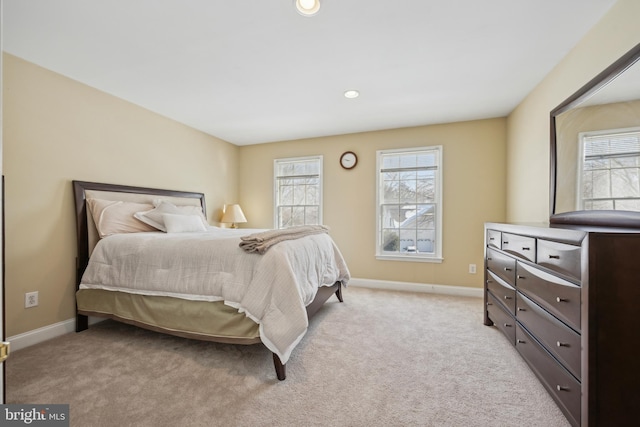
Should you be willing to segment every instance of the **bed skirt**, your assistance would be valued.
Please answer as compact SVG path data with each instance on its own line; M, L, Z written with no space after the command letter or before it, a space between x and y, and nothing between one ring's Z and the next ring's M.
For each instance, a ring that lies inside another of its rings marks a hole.
M226 305L221 301L213 302L185 300L166 296L146 296L122 292L93 289L80 289L76 294L78 314L89 316L104 317L156 331L188 338L235 344L251 344L260 343L259 325L232 307Z

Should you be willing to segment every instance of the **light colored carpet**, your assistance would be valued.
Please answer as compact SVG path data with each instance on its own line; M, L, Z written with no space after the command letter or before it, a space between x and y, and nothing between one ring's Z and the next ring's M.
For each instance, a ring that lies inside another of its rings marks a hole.
M333 296L312 320L309 331L287 364L287 379L283 383L276 380L270 352L262 345L238 346L196 341L164 335L109 321L91 327L89 331L71 334L15 352L7 362L7 403L69 403L72 426L405 426L568 426L567 421L522 359L496 328L483 326L482 299L352 288L345 289L342 305Z

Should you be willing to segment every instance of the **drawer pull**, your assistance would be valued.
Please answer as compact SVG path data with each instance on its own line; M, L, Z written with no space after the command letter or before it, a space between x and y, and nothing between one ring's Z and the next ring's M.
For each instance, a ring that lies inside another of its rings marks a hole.
M489 240L491 241L496 239L494 237L490 237Z
M526 343L526 341L519 339L518 338L516 342L520 344L522 344Z
M514 299L510 296L506 295L505 295L504 298L506 300Z
M518 306L517 311L522 312L526 311L526 309L519 307Z
M503 241L504 246L505 245L508 245L510 243L507 241Z
M568 387L563 386L559 385L556 386L558 392L559 391L570 391L570 388Z
M488 262L489 261L492 261L492 258L491 257L487 257Z
M558 255L549 255L549 259L560 259L560 256Z
M504 271L512 271L512 269L507 267L504 267Z
M527 278L526 277L521 275L517 275L517 279L523 280Z
M559 341L557 341L557 347L569 347L571 346L567 343L563 343Z
M563 298L559 297L557 297L556 300L559 303L564 302L568 302L568 299Z
M492 306L493 304L491 302L487 302L487 306Z
M504 326L507 327L512 327L512 325L507 323L504 323Z
M522 250L525 251L529 251L530 249L530 247L523 247Z
M487 282L487 284L494 283L493 280L488 279Z

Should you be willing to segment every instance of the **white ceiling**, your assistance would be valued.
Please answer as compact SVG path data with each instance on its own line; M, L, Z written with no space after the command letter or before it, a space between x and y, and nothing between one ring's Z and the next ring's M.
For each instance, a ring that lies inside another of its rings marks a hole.
M506 116L545 76L616 2L609 0L323 0L320 12L311 18L298 15L291 0L3 0L3 49L14 55L232 143L242 145L440 123ZM361 97L351 100L342 97L346 89L359 89Z

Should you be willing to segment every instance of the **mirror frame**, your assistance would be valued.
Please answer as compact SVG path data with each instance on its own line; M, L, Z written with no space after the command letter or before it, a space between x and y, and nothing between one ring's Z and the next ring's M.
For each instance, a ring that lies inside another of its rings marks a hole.
M550 213L549 222L553 224L606 226L632 228L640 228L640 212L608 210L589 210L565 212L556 214L556 195L557 159L556 150L557 146L556 133L556 117L560 114L579 105L615 79L640 60L640 43L600 73L554 109L550 113Z

